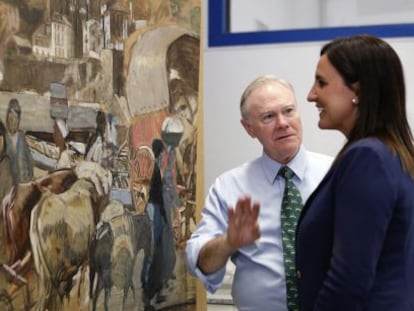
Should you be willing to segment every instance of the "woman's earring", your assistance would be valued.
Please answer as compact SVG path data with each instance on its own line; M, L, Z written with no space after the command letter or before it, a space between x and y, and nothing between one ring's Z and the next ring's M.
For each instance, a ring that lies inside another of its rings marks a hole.
M359 103L358 102L356 98L354 98L350 101L355 105Z

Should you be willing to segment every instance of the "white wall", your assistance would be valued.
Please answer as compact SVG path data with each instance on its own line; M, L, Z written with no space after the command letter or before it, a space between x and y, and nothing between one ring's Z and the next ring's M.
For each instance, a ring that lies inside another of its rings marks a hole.
M203 83L204 129L204 153L205 193L217 175L226 170L255 157L261 153L261 148L259 144L248 136L240 124L239 102L240 96L247 84L257 76L262 74L269 73L275 74L288 80L294 85L302 117L304 132L304 143L307 148L313 151L335 155L344 142L344 137L336 131L320 131L317 126L318 115L314 105L306 101L306 95L313 81L315 67L318 60L321 46L324 42L299 43L208 48L206 43L207 37L207 26L205 26L204 46ZM414 38L386 39L396 50L402 60L406 76L407 100L410 122L414 126L414 56ZM203 13L207 13L207 1L204 1L205 9Z

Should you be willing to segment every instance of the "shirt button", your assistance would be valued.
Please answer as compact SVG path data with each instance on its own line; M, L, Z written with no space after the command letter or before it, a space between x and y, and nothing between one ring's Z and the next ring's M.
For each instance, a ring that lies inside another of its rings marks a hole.
M297 279L301 279L301 272L302 271L298 270L296 272Z

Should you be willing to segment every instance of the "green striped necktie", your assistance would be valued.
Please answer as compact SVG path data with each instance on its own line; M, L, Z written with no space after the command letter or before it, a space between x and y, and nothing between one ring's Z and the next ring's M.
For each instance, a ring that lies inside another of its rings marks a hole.
M279 174L281 176L285 179L285 188L282 201L281 214L281 226L283 249L283 253L285 269L287 299L288 311L298 311L296 279L295 258L295 239L297 222L303 205L301 195L299 191L293 182L294 173L289 167L285 166L280 169Z

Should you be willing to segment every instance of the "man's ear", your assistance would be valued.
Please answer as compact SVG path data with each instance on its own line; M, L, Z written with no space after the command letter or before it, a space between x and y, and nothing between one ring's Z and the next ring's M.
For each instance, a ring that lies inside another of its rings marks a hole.
M242 118L240 121L242 125L246 131L249 135L250 137L255 138L256 138L256 136L253 129L252 129L251 125L248 120Z

